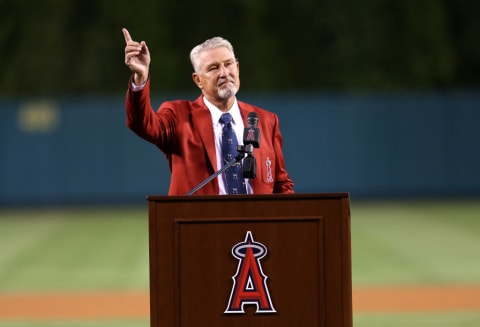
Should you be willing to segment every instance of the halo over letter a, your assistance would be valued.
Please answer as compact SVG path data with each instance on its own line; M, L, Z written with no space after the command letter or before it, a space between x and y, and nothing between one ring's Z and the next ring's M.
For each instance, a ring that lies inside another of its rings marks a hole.
M245 313L243 306L246 304L253 304L257 306L256 313L275 313L266 283L267 276L263 274L260 262L260 259L266 255L267 251L266 247L262 244L254 241L251 233L249 230L246 235L245 241L237 244L232 249L232 255L239 260L239 262L236 274L232 277L233 281L233 285L228 305L225 313Z

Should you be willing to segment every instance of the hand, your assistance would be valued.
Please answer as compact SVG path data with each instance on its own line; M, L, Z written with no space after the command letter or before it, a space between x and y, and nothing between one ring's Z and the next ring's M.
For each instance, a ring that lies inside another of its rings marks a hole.
M124 35L126 44L125 51L125 63L130 69L134 74L134 83L137 85L142 85L148 79L150 60L151 62L150 54L147 46L144 41L140 42L133 41L127 29L123 28L122 31Z

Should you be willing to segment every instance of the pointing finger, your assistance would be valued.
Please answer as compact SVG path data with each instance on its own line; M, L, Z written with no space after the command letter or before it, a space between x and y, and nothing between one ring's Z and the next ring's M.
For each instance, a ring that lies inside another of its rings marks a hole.
M127 29L125 28L123 28L122 31L124 35L125 41L127 44L130 41L132 41L132 39Z

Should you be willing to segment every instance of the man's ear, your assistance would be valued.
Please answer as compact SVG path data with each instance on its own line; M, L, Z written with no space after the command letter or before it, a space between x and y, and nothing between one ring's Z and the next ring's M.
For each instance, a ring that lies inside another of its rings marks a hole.
M196 73L194 73L196 72L192 73L192 78L195 84L201 89L203 88L203 85L201 81L200 76Z

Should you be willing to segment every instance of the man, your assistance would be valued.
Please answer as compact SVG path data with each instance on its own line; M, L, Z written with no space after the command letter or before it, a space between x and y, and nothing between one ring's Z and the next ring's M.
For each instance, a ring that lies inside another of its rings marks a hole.
M169 163L171 177L169 195L185 195L210 176L223 167L226 161L222 153L222 129L227 125L232 127L236 134L233 138L239 145L243 145L243 130L250 112L258 113L258 127L261 132L261 142L259 148L255 149L253 154L256 159L256 177L247 179L234 173L234 178L240 179L241 185L230 190L230 180L225 177L227 172L205 185L194 193L195 195L243 193L254 194L283 193L293 193L293 182L286 171L282 149L282 138L277 115L257 107L237 100L236 95L240 86L239 75L239 64L236 59L231 44L225 39L217 37L208 40L192 49L190 57L194 71L192 75L194 83L200 88L202 95L194 101L181 100L164 102L156 112L152 108L150 98L150 77L149 72L150 54L146 43L133 41L128 31L123 29L126 44L125 51L125 63L133 73L129 82L126 100L127 126L138 135L161 149ZM224 113L230 113L231 122L220 121Z

